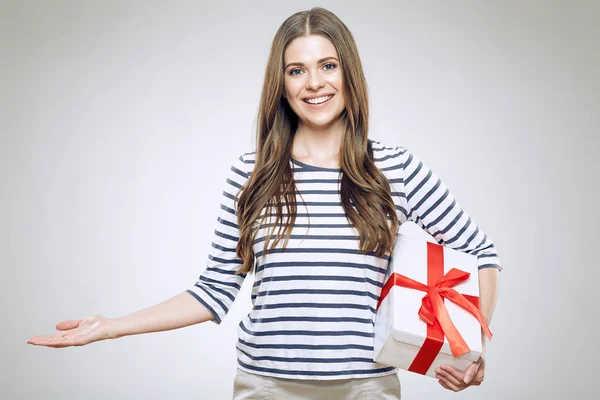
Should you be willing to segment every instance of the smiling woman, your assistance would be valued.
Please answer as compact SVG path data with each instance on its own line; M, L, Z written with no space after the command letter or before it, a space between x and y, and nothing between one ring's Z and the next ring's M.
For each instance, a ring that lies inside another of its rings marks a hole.
M105 339L178 328L207 321L220 324L229 311L247 275L255 273L252 289L252 311L241 320L238 330L238 370L234 385L234 399L296 399L315 398L340 399L400 399L400 384L396 368L373 361L374 317L400 224L412 221L433 236L440 244L478 256L481 309L489 324L496 296L496 274L501 268L494 243L460 206L445 185L426 165L404 147L387 145L368 137L369 108L366 82L354 38L346 26L334 14L320 7L294 14L284 21L275 35L267 63L258 116L256 148L235 157L224 183L222 203L206 268L190 289L162 303L115 320L97 316L60 322L57 326L61 333L30 338L27 343L52 347L79 346ZM465 372L446 368L437 371L440 384L451 391L482 383L484 367L482 358Z

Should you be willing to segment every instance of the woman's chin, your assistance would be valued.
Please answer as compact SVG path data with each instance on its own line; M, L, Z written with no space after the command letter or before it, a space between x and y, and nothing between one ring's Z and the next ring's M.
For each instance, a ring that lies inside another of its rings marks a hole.
M305 125L314 129L322 130L332 128L339 120L339 118L334 118L330 116L326 118L313 118L302 120L300 121Z

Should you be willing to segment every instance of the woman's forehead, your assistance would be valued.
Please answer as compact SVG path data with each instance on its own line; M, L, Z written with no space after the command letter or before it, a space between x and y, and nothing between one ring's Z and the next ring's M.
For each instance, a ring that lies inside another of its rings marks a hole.
M335 47L329 39L319 35L311 35L309 36L302 36L295 39L289 44L284 53L284 61L286 64L295 62L302 63L311 63L329 57L339 58Z

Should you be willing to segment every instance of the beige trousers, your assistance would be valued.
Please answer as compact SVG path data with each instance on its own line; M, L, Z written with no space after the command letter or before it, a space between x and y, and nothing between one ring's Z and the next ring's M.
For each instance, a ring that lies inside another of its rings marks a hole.
M373 378L326 380L303 380L278 378L250 373L244 371L238 368L234 381L233 400L355 400L396 400L401 399L401 390L399 378L397 373Z

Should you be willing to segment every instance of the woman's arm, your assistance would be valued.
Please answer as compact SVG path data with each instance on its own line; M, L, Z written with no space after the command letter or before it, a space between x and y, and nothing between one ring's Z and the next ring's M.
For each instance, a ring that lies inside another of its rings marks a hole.
M184 292L156 305L119 318L107 318L101 315L95 315L76 320L64 320L56 325L56 329L62 332L47 335L35 336L28 339L27 344L59 348L73 346L83 346L97 341L120 338L124 336L169 330L175 329L211 320L214 316L188 292Z
M497 301L499 289L499 269L492 267L479 269L479 274L480 310L489 326L490 324ZM483 347L485 348L486 339L482 328Z
M188 292L184 292L165 301L155 305L113 320L111 325L110 338L119 338L124 336L163 331L172 330L208 321L214 319L212 314Z

